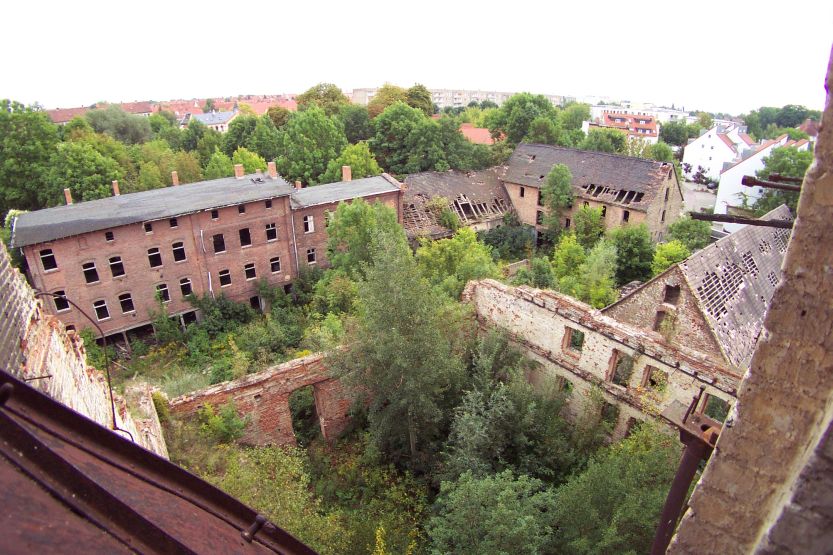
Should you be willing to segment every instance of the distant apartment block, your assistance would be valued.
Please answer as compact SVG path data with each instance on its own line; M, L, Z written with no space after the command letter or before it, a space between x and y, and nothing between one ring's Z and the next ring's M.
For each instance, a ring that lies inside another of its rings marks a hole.
M504 102L517 93L513 92L486 91L480 90L441 89L428 89L431 93L433 102L441 109L448 107L466 107L471 102L491 101L499 106ZM361 88L352 90L352 100L353 104L367 105L378 92L378 88ZM544 95L555 105L561 105L575 98L556 95Z
M587 134L591 129L611 128L620 130L626 133L630 139L637 139L642 140L651 144L657 144L659 135L659 129L656 118L652 115L643 113L635 114L619 108L609 111L602 111L600 116L592 121L584 121L581 129Z

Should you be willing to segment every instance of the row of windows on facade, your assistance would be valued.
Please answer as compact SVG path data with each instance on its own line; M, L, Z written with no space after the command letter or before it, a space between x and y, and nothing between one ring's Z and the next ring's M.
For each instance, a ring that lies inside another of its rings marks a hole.
M69 311L71 307L66 298L66 292L62 290L53 291L53 300L58 313ZM123 314L129 314L136 311L131 293L127 292L118 296L119 304ZM92 303L98 320L106 320L110 318L110 313L106 300L100 299ZM167 303L171 301L170 293L166 283L160 283L155 286L155 293L160 302ZM191 279L187 277L179 280L180 292L184 298L193 292ZM225 269L218 272L220 286L224 287L232 285L231 270ZM243 268L246 281L250 281L258 278L255 263L248 263ZM272 257L269 261L271 273L276 274L282 271L280 257ZM315 248L311 248L307 250L307 262L313 265L316 261Z
M41 249L39 253L42 265L45 271L53 270L58 268L57 260L52 249ZM99 281L98 273L94 262L88 262L81 265L87 283L95 283ZM159 247L152 247L147 252L150 268L157 268L163 265L162 256ZM125 274L124 266L120 256L115 256L108 259L113 277L119 277ZM181 262L187 260L184 243L180 241L172 243L172 254L175 262ZM243 228L238 231L241 249L252 245L252 240L249 228ZM226 251L224 234L215 234L212 239L213 241L214 253L221 253ZM265 237L267 242L272 242L278 239L277 227L275 223L265 224ZM314 233L314 221L313 216L304 216L304 227L305 233ZM112 236L112 232L106 232L106 235Z

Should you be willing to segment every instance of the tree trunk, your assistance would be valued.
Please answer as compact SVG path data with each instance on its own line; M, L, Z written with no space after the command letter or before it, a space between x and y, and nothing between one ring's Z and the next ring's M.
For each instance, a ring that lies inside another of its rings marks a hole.
M409 439L411 458L415 458L416 454L416 431L414 425L411 409L409 407L408 412L408 427Z

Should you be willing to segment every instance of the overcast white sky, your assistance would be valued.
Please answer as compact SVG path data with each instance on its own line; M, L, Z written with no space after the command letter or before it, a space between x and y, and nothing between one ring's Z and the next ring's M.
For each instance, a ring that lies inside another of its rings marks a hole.
M821 109L824 101L823 82L833 39L833 0L792 2L765 0L620 1L582 0L571 2L372 1L326 2L312 0L215 2L180 0L42 2L5 2L2 11L0 97L52 107L84 106L97 101L158 100L244 94L298 93L320 81L334 82L345 90L391 83L408 87L418 81L430 88L488 89L582 96L594 95L738 114L763 105L781 106L790 103Z

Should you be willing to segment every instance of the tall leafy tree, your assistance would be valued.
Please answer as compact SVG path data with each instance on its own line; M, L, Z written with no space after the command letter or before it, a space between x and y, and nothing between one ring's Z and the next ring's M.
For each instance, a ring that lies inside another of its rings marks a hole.
M545 116L539 116L530 123L528 132L524 138L524 142L541 144L556 145L560 143L561 137L561 128L559 123L551 117Z
M557 237L561 229L560 218L564 210L572 206L574 195L572 185L572 174L569 168L563 164L555 164L547 176L544 184L541 189L544 206L548 209L543 223L548 227L552 237Z
M192 151L197 149L199 142L204 136L209 128L198 120L191 119L186 129L182 132L181 143L182 148L188 151Z
M143 162L140 166L137 183L134 186L126 189L125 193L143 191L165 187L165 182L158 166L151 162Z
M209 128L198 141L196 149L196 153L199 158L202 165L206 166L216 150L222 149L224 140L222 134L215 130Z
M350 104L341 107L339 111L338 116L342 122L347 140L352 144L370 139L373 134L373 129L367 107L359 105Z
M397 102L386 109L383 113L373 120L374 135L370 143L371 148L381 166L391 172L399 174L408 173L409 138L414 129L418 127L424 116L420 111L408 106L403 102Z
M267 164L265 160L256 153L250 151L243 147L239 147L234 153L232 157L233 165L242 164L246 173L252 173L258 170L263 171L267 169Z
M561 292L576 298L581 296L580 270L586 259L586 253L584 249L578 242L574 233L566 233L561 235L560 239L553 252L553 269L557 283L557 289Z
M416 251L416 260L422 274L433 285L438 287L452 298L458 299L466 283L471 280L486 278L499 279L500 274L488 246L478 241L475 232L468 228L461 228L452 238L433 241L426 239Z
M645 281L651 277L651 266L654 254L654 249L647 226L644 224L621 226L609 234L616 248L617 257L616 280L618 285L624 285L632 281Z
M203 177L202 169L198 159L195 154L191 152L180 151L175 154L175 166L180 183L184 184L202 181ZM170 173L168 179L170 181Z
M605 128L599 129L591 129L579 148L584 150L620 154L624 153L627 148L627 136L625 132L617 129Z
M809 151L800 151L794 147L780 147L772 150L771 154L764 159L764 167L757 172L757 176L766 179L773 173L791 177L803 178L813 159L813 153ZM755 209L758 214L763 214L783 204L787 204L792 212L796 212L799 193L795 192L787 192L767 189L755 204Z
M258 118L256 125L253 132L249 138L246 145L249 150L255 152L268 161L274 160L280 151L281 145L281 138L279 133L271 119L267 116L263 116Z
M44 207L43 192L47 185L46 176L50 166L50 160L58 142L58 129L38 106L28 106L8 100L0 100L0 216L12 208L32 210Z
M288 121L291 113L288 109L278 106L272 106L267 109L266 116L270 118L276 129L282 128Z
M331 83L319 83L295 98L298 105L299 110L306 110L313 107L319 108L328 116L332 116L338 113L341 107L350 103L350 101L337 86Z
M203 113L208 113L212 112L216 110L216 105L214 99L210 98L208 98L205 102L204 106L202 107Z
M359 321L355 332L348 338L345 351L334 366L351 372L350 379L356 386L360 398L366 400L370 436L377 449L389 460L407 462L413 468L423 468L432 462L432 455L447 423L448 411L458 398L463 378L463 368L448 322L448 310L442 296L437 296L428 282L421 275L407 245L389 234L380 234L374 240L373 265L366 268L366 279L359 284L360 300Z
M228 156L232 156L235 151L240 147L245 147L248 143L251 136L254 132L258 119L256 116L246 115L239 115L230 122L228 129L223 138L223 150Z
M668 227L668 237L672 240L680 241L690 252L694 252L703 248L710 243L711 225L708 221L695 220L688 216L685 216L678 219Z
M605 228L605 223L602 217L602 208L592 208L588 206L582 206L573 216L576 238L578 242L585 250L589 251L599 240L603 236Z
M406 101L409 106L421 110L425 115L430 117L433 113L433 100L430 92L424 85L418 84L415 85L406 90Z
M95 131L100 133L104 133L126 144L139 144L151 139L151 129L149 121L145 117L126 113L118 105L110 105L103 109L90 110L85 116Z
M683 261L691 254L688 248L681 242L675 240L661 244L656 247L651 267L654 276L658 275L674 264Z
M494 137L505 135L507 140L514 144L520 143L529 132L531 123L542 116L552 120L557 119L557 110L547 98L542 95L533 95L529 93L522 93L510 97L488 121L490 131Z
M579 299L597 308L602 308L616 301L618 297L618 292L615 287L615 277L617 256L615 247L610 241L600 240L589 252L584 262L579 269L579 281L580 285L579 294Z
M356 179L380 175L382 171L376 160L365 142L347 145L338 158L332 160L328 163L326 171L321 178L321 183L328 183L337 182L342 180L342 166L351 166L352 179Z
M63 199L63 188L70 188L75 202L104 198L112 195L111 182L122 178L122 173L116 161L97 152L88 142L66 142L58 145L51 159L47 179L48 186L42 191L42 199L45 204L52 205L60 204Z
M408 99L408 95L406 90L400 87L387 83L381 87L367 105L369 115L372 120L385 111L389 107L398 102L402 102L407 104Z
M232 160L221 151L218 148L211 157L205 169L204 177L209 180L232 176L234 173Z
M590 111L590 106L587 104L574 102L566 105L558 114L558 120L563 128L569 130L580 130L584 121L589 121L591 116Z
M338 157L347 144L341 122L336 118L329 118L322 109L314 106L292 116L280 133L280 144L276 161L279 172L287 179L291 181L299 180L310 186L320 183L329 161Z

